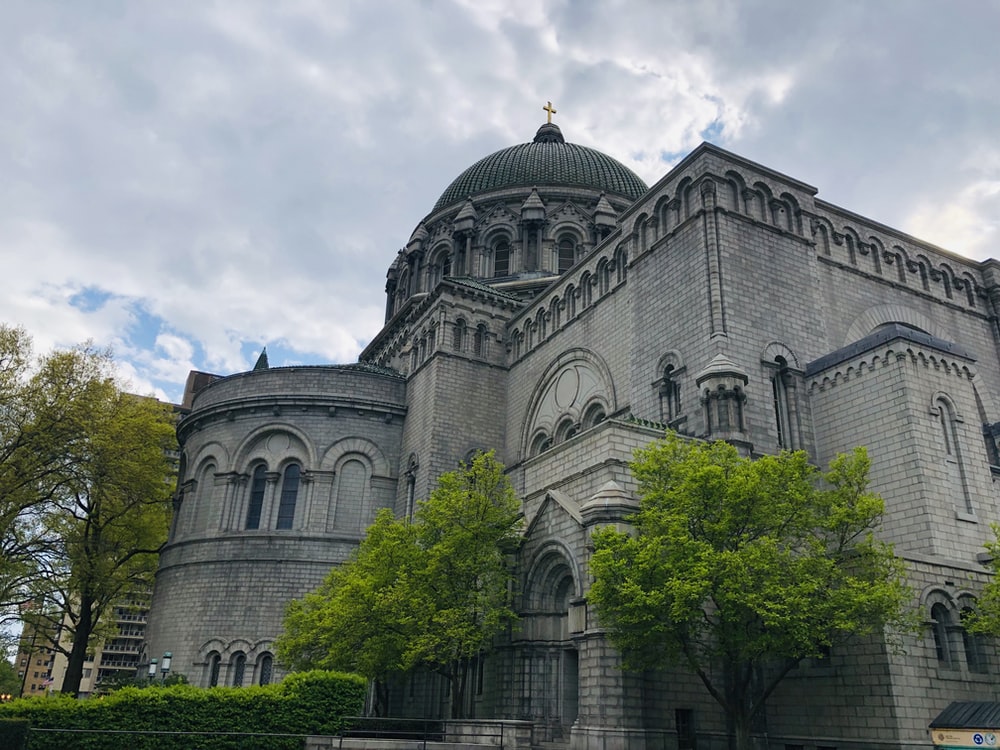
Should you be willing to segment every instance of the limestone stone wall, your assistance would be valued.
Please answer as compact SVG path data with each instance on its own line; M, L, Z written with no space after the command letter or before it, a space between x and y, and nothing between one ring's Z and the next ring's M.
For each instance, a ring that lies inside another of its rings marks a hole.
M170 539L161 556L147 633L148 653L173 652L173 669L200 685L211 682L212 658L219 657L218 684L234 684L238 655L246 656L242 685L260 681L287 602L315 588L333 565L344 561L357 544L379 508L394 506L405 411L405 381L398 376L350 368L290 368L257 371L218 381L195 396L192 410L179 425L184 467ZM293 512L283 523L279 518L289 465L301 469ZM255 473L261 467L264 480L255 523L250 522ZM274 662L272 680L282 673Z

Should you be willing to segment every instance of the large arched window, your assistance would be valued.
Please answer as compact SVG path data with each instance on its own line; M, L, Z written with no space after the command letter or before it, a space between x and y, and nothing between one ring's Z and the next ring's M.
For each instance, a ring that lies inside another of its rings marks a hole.
M575 263L576 259L576 244L573 238L568 235L563 235L559 241L557 249L558 255L558 273L562 274L570 270Z
M300 483L301 469L298 464L292 463L287 466L284 472L276 526L277 529L292 529L294 520L297 497Z
M259 685L269 685L273 676L273 657L270 653L266 652L258 658L257 681Z
M251 480L250 495L246 521L246 529L259 529L267 480L266 475L266 466L262 464L258 464L254 469Z
M193 506L190 517L190 532L197 533L202 533L209 529L212 517L212 508L214 484L216 469L215 464L209 463L200 471L196 492L192 498Z
M500 239L493 245L493 277L500 277L510 275L510 243L505 239Z
M242 652L237 652L230 658L230 685L234 687L242 687L245 674L246 662L246 655Z

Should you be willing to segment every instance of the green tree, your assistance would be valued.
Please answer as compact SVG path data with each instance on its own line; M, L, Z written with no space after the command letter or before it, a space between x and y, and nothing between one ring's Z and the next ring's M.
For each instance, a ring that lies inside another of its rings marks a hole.
M391 510L382 509L350 561L332 569L318 589L301 599L290 602L286 610L283 632L275 644L278 659L292 670L303 671L314 669L356 671L372 681L376 689L375 713L384 714L388 709L387 676L406 668L403 656L413 625L410 608L413 576L420 550L416 543L415 526L394 520Z
M985 564L993 576L984 587L976 604L976 611L963 615L963 624L970 632L981 635L1000 636L1000 582L997 577L1000 567L1000 524L992 523L991 528L994 538L988 542L984 546L989 554L989 559Z
M869 461L863 448L836 458L822 479L803 451L745 460L727 443L703 444L670 435L637 453L631 469L639 485L642 506L633 519L634 536L608 527L595 533L591 567L595 580L588 596L611 640L622 653L625 667L638 669L680 664L695 672L724 711L734 748L749 750L752 723L777 685L799 662L851 637L900 633L913 627L904 607L912 596L904 581L904 566L889 546L874 537L884 509L881 498L866 491Z
M68 636L53 646L66 651L69 661L62 691L76 694L79 688L85 656L107 610L128 593L150 588L158 549L166 539L174 474L169 453L176 449L172 409L166 404L126 393L114 377L111 354L86 346L50 353L36 362L31 357L31 342L23 330L0 326L0 552L0 606L7 616L20 607L27 623L40 631L61 626Z
M17 617L20 608L39 598L33 584L37 581L39 564L57 554L43 521L72 471L73 457L69 448L84 438L88 418L87 413L95 391L105 389L102 379L66 367L67 359L75 359L75 354L54 353L35 361L30 338L23 329L0 325L0 625ZM99 356L91 352L90 357L96 360Z
M21 687L21 680L14 665L8 658L9 653L6 647L0 647L0 695L4 695L19 696Z
M491 647L495 636L515 617L507 598L512 575L506 560L519 541L520 503L493 452L476 455L470 463L441 476L431 497L419 504L412 523L405 519L394 520L390 511L382 511L348 564L333 569L317 591L288 606L283 633L276 643L279 660L293 668L355 669L375 682L380 699L378 709L387 711L385 681L391 673L419 668L435 670L450 680L453 718L462 716L470 668L475 658Z
M406 666L424 665L449 679L453 718L462 718L471 664L477 656L491 648L495 636L517 617L509 603L509 592L513 579L507 556L515 550L520 540L520 503L499 461L490 453L478 454L458 471L443 474L431 496L419 505L416 515L418 540L423 553L422 565L414 577L414 609L417 626L407 645Z

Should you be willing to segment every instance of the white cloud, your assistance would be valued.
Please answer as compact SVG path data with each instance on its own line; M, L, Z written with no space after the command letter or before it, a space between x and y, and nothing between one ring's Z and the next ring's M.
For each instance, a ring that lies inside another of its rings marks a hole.
M652 183L709 131L721 145L820 187L820 197L976 257L996 253L1000 154L993 146L999 113L1000 65L990 35L1000 24L1000 8L978 2L889 4L714 0L699 3L436 0L420 3L260 2L226 4L178 3L126 6L9 4L0 11L0 42L7 53L0 74L0 267L5 283L0 319L25 325L42 348L89 339L115 346L133 383L159 393L177 393L189 368L230 372L251 366L250 350L277 343L290 361L350 361L382 323L384 270L440 193L461 170L489 152L531 138L550 99L566 138L611 153ZM78 294L99 291L100 305L80 306Z

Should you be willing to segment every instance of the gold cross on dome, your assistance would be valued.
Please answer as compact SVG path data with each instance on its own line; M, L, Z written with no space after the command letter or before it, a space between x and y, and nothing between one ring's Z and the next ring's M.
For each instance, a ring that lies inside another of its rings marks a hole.
M548 113L548 117L547 121L550 125L552 121L552 115L558 111L552 107L551 101L548 101L546 107L545 105L542 109Z

